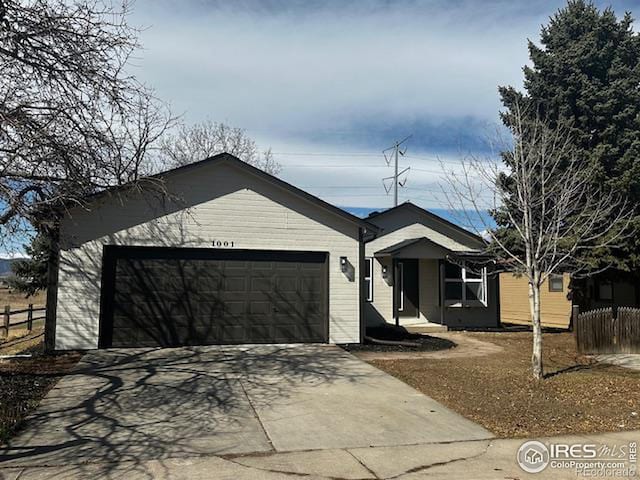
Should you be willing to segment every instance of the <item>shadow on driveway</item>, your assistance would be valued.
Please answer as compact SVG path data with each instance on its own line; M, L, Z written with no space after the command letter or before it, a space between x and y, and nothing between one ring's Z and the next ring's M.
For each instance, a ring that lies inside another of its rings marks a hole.
M113 476L122 476L125 462L128 471L144 475L145 463L151 460L209 455L234 455L247 453L395 445L490 438L490 433L388 375L333 346L264 346L242 347L189 347L172 349L106 350L87 353L74 372L64 378L47 396L21 432L0 453L2 467L48 465L62 466L100 463L101 476L109 476L113 464Z

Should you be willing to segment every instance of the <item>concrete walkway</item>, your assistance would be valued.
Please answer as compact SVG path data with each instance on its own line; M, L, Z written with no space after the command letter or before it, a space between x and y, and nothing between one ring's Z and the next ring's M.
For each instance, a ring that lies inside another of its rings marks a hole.
M476 479L577 479L575 469L548 467L538 474L527 474L516 464L516 452L524 440L480 440L476 441L412 445L408 446L334 449L234 456L197 456L145 461L127 461L50 467L14 468L0 468L0 480L103 478L198 480L203 479L237 480L314 479L403 479ZM640 441L640 431L607 434L566 436L542 439L543 443L592 443L597 445L620 446ZM617 478L639 478L622 476Z
M353 353L359 358L366 360L386 360L439 359L462 358L485 356L503 351L503 347L492 342L480 340L476 338L471 338L464 332L449 332L443 333L439 332L437 333L429 333L430 336L443 338L456 343L456 347L449 349L434 351L427 351L423 352L419 351L389 352L362 351Z
M72 472L96 469L171 469L183 465L207 463L236 466L242 461L228 459L248 454L280 461L274 454L286 452L296 461L306 451L342 451L332 463L335 469L351 463L361 476L362 466L349 449L399 446L489 439L491 433L389 375L357 359L336 346L302 346L201 347L191 348L99 351L87 354L74 372L64 378L45 398L22 432L0 451L0 466L5 467L49 466Z
M640 354L601 354L594 357L600 362L623 367L635 370L640 370Z

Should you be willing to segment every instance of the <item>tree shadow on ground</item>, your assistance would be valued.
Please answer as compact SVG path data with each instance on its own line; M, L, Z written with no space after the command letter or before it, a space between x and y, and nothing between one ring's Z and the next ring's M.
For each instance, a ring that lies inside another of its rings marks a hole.
M333 347L309 346L252 346L248 347L187 347L171 349L102 350L87 354L75 370L65 377L42 402L37 412L28 419L24 428L0 453L0 462L3 466L76 465L76 475L94 475L98 467L101 477L121 477L128 474L151 478L158 473L147 471L147 462L172 458L271 451L272 447L257 418L256 411L286 401L297 387L339 382L354 382L372 373L353 365L345 368L341 359L347 354Z

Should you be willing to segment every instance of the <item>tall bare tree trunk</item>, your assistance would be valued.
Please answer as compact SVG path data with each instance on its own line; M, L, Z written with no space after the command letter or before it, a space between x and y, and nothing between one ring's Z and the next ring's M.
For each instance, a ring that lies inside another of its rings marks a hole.
M542 335L540 309L540 284L537 273L534 281L529 283L529 294L531 318L532 322L533 339L532 358L531 357L533 377L537 380L541 380L543 376L542 345Z

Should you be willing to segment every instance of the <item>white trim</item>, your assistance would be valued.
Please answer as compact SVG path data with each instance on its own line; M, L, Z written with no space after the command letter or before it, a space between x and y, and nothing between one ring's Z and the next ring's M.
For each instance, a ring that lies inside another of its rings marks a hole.
M403 262L398 262L398 271L399 283L398 287L399 301L398 312L402 312L404 309L404 266Z
M366 265L365 270L364 280L369 282L368 287L366 294L366 302L373 302L373 277L374 279L373 271L374 265L373 261L373 257L365 257L365 264L368 264L369 268L369 276L366 275Z
M444 287L445 289L443 293L445 307L487 307L487 289L486 266L481 269L480 278L467 278L467 269L464 261L459 266L461 270L461 278L446 278L446 264L444 270ZM461 284L461 300L446 300L446 287L447 283L457 283ZM482 285L481 296L480 300L466 300L466 284L479 283Z

